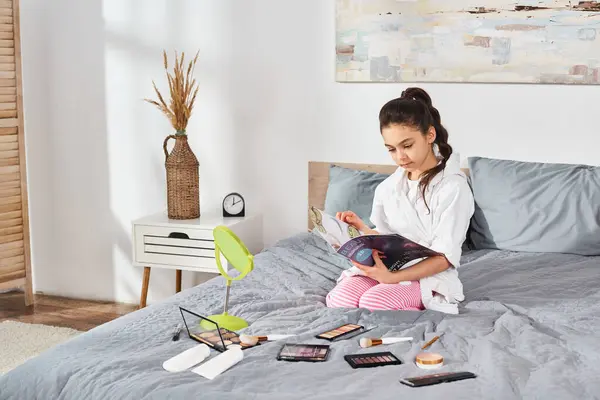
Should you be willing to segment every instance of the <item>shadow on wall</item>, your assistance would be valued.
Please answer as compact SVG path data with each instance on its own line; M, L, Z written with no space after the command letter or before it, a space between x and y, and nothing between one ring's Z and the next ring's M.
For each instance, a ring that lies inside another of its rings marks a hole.
M115 219L110 209L109 175L106 130L104 86L104 67L102 1L77 2L57 1L50 6L38 9L39 4L25 3L22 10L25 118L29 163L33 274L37 291L76 297L96 298L110 298L114 296L112 261L112 249L116 241L122 244L128 240L115 226ZM50 25L50 21L60 24L60 29Z
M112 208L115 186L111 179L117 173L111 165L115 156L109 153L109 137L106 88L105 29L102 0L81 2L58 1L47 7L37 4L26 3L22 10L24 67L24 92L30 195L33 270L36 291L78 298L110 300L119 299L116 284L118 280L116 262L119 257L130 262L132 258L130 232ZM130 287L126 297L137 298L137 288Z
M128 236L118 224L111 208L111 190L105 82L106 71L104 45L104 23L102 15L102 0L83 2L62 2L52 11L57 13L55 21L60 21L61 29L54 30L49 68L51 114L48 120L53 144L51 153L52 161L52 187L54 224L52 238L54 245L53 275L60 280L49 287L49 291L76 297L111 299L116 297L113 249L117 244L126 248L129 242Z
M117 298L138 302L141 285L142 268L132 267L131 240L131 221L144 215L161 211L166 212L166 190L163 141L173 130L166 117L142 99L155 96L151 84L154 79L163 94L168 93L162 57L163 48L167 50L171 71L175 50L186 53L186 62L200 48L200 55L194 76L200 83L200 90L188 129L190 145L200 161L201 213L211 212L232 175L232 165L223 162L223 154L233 151L238 147L234 137L236 132L228 126L233 118L228 108L231 102L227 92L229 59L227 40L217 34L230 28L222 20L229 21L229 9L234 2L171 2L167 0L152 0L147 7L134 6L134 2L104 1L104 21L106 77L106 106L108 130L109 177L110 207L115 219L116 235L126 234L126 240L115 242L113 265ZM154 268L151 273L148 302L167 297L175 292L175 271ZM215 276L185 272L183 276L183 288L193 286Z

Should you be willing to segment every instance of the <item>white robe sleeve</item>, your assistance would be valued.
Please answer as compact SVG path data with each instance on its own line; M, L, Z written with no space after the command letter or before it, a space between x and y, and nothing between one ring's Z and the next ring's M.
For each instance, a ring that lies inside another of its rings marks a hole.
M474 199L470 188L466 180L463 177L458 176L443 183L438 189L436 204L433 205L432 212L434 213L433 238L430 248L445 255L449 262L455 267L459 267L462 253L462 246L465 239L470 224L470 220L474 212Z
M382 184L378 185L375 191L370 219L371 223L375 225L373 229L380 233L391 233L392 231L388 224L384 209L383 202L385 188Z

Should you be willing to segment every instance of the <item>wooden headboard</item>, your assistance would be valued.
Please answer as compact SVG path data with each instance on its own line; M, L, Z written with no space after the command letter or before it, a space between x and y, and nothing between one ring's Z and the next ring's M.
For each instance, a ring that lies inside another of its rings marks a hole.
M392 174L398 167L394 165L366 164L339 163L331 162L319 162L311 161L308 166L309 170L308 194L309 206L314 206L320 209L324 208L326 194L329 181L329 169L331 165L334 165L346 168L377 173ZM309 217L308 224L309 231L313 227ZM463 172L468 175L468 169L462 169Z
M346 168L378 173L391 174L397 169L396 165L361 164L322 162L313 162L309 162L309 174L308 190L309 206L313 206L323 210L324 207L326 194L329 182L329 169L331 165L334 165ZM308 222L309 229L312 229L312 223L309 217Z

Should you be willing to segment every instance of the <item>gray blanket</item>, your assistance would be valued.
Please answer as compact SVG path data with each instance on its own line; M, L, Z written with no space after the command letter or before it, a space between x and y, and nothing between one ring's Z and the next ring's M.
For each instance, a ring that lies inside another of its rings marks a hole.
M333 343L329 360L323 363L298 363L275 360L282 342L272 342L244 351L244 360L211 382L191 372L171 373L162 370L163 361L197 344L185 336L178 342L171 342L170 332L181 320L180 305L205 315L222 312L225 285L221 276L166 300L96 328L48 351L0 377L0 399L245 399L312 399L353 398L396 399L416 396L420 399L596 399L600 390L600 258L553 254L532 254L497 251L478 251L465 254L460 272L467 298L461 305L459 315L447 315L432 311L414 312L327 309L324 304L325 297L342 270L349 266L347 261L331 252L319 237L306 233L289 238L264 251L255 258L255 270L232 286L230 312L252 322L246 333L297 333L289 342L322 343L313 335L347 322L378 326L368 336L414 336L415 342L360 349L357 338ZM445 335L429 349L445 355L446 365L440 371L471 371L479 376L475 379L421 388L410 388L398 382L400 378L428 374L414 365L414 357L425 340L443 331ZM402 365L353 370L342 357L346 354L374 351L392 351L403 361Z

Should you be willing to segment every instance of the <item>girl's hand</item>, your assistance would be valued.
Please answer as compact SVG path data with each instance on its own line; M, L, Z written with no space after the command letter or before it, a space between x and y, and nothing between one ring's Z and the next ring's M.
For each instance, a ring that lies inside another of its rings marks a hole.
M352 211L346 211L342 212L339 212L336 214L336 218L353 226L361 232L365 232L368 228L364 222Z
M374 266L366 266L358 263L354 261L352 263L363 272L366 276L375 280L382 284L397 283L393 272L389 271L381 259L380 252L377 250L373 250L372 253L375 264Z

